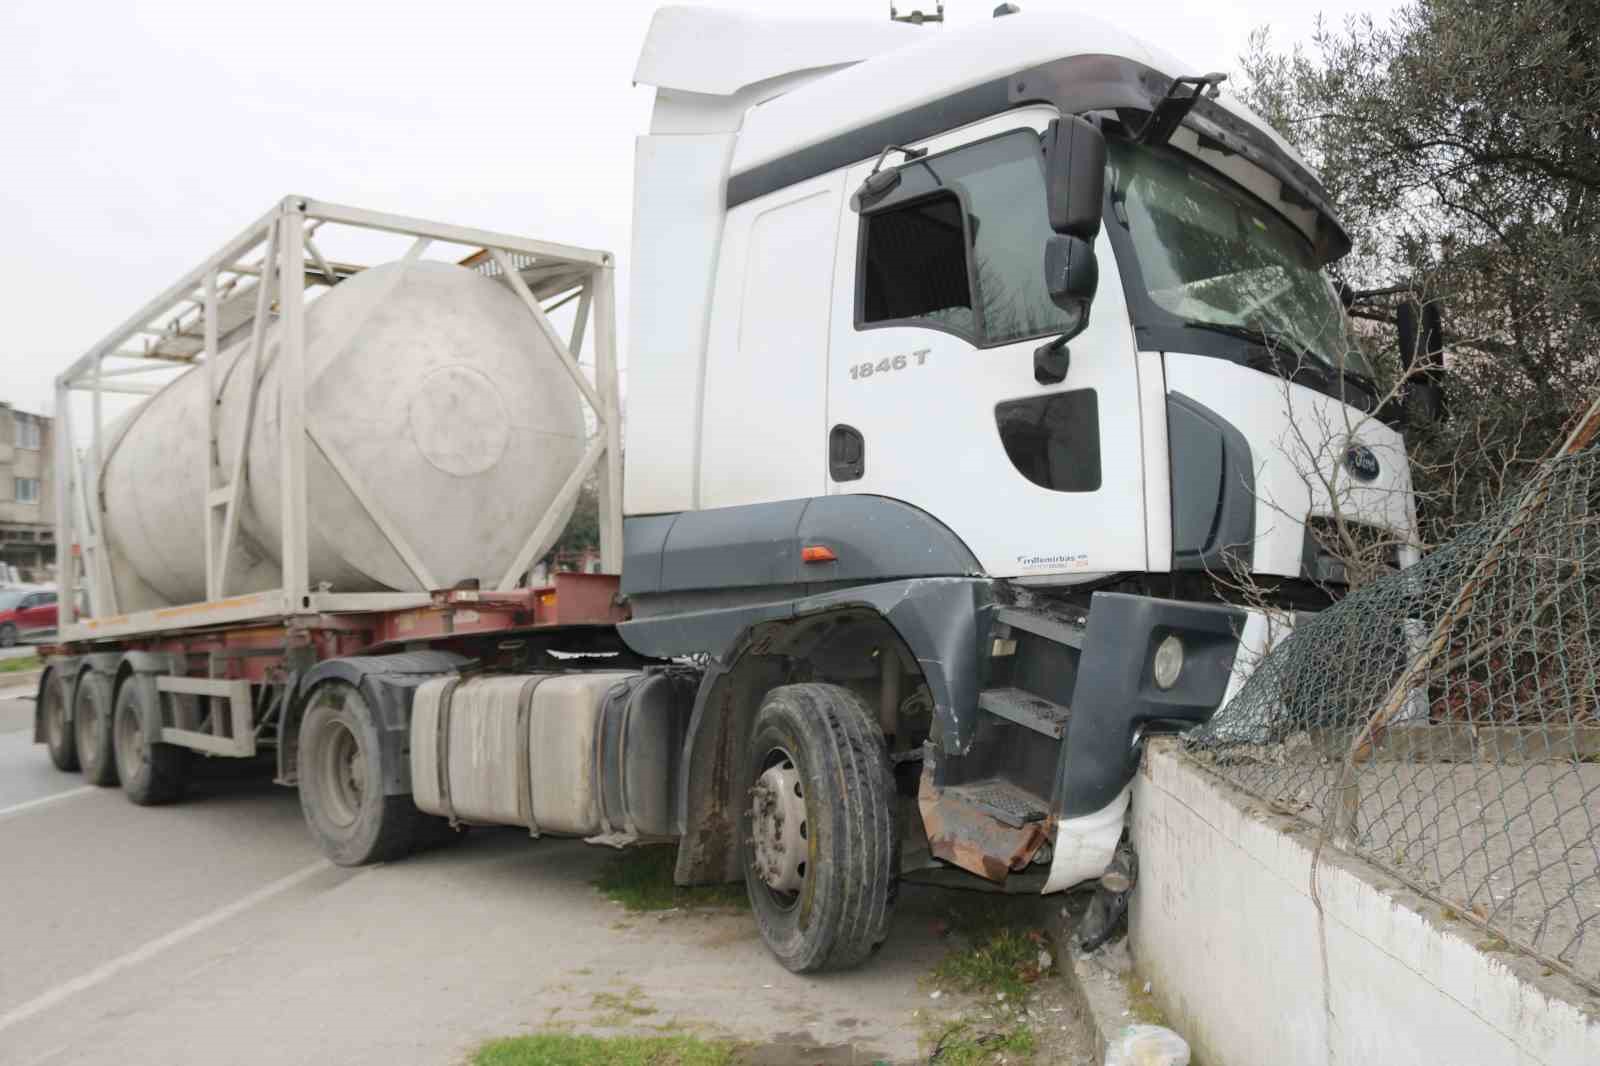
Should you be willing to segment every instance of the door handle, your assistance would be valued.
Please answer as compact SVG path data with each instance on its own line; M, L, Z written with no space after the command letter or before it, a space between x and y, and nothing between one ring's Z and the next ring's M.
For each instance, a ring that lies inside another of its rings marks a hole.
M864 436L854 427L841 423L831 428L829 436L829 469L832 479L837 482L856 480L864 476Z

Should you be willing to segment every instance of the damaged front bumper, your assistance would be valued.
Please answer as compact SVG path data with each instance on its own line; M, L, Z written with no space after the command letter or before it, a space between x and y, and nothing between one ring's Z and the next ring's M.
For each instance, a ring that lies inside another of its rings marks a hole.
M919 806L933 856L998 884L1032 864L1049 867L1042 892L1056 892L1100 877L1113 857L1122 831L1143 737L1149 732L1180 730L1207 721L1228 694L1248 613L1238 607L1096 592L1087 611L1000 608L995 611L979 666L981 684L970 742L962 751L936 750L944 746L930 743L919 791Z

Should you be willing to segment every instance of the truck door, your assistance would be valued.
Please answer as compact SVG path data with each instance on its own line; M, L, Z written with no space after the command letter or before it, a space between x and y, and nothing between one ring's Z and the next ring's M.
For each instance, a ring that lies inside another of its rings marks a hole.
M843 206L836 262L827 395L829 492L882 494L920 507L959 535L991 575L1060 580L1146 567L1138 386L1134 342L1111 249L1103 232L1096 244L1101 279L1087 328L1071 340L1069 370L1060 382L1036 379L1035 350L1059 335L1067 318L1047 297L1042 266L1048 236L1041 133L1055 114L1044 107L1009 113L927 141L928 156L902 165L900 183L877 200ZM856 190L873 167L863 163L846 174L845 190Z

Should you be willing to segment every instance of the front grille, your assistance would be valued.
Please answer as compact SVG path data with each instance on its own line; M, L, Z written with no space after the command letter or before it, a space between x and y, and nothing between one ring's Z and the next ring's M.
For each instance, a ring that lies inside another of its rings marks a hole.
M1306 520L1301 569L1303 578L1322 584L1341 585L1362 584L1400 568L1400 551L1405 538L1396 531L1372 524L1339 519L1331 516L1311 516Z

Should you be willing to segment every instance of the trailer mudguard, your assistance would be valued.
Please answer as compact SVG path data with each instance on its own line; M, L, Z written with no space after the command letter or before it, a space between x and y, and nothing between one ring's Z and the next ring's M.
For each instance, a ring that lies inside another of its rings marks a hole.
M159 742L165 725L183 725L176 721L170 723L164 720L161 697L154 687L154 677L166 675L180 675L183 671L183 656L131 650L125 654L117 670L119 684L142 684L151 686L141 704L144 735Z
M380 750L385 795L407 795L411 793L410 762L407 752L412 704L416 687L429 678L458 671L472 661L463 656L437 649L378 656L350 657L326 660L309 670L294 687L291 703L295 713L282 715L279 726L279 777L284 780L287 754L298 741L299 722L308 696L319 684L329 681L343 681L358 689L372 712Z

